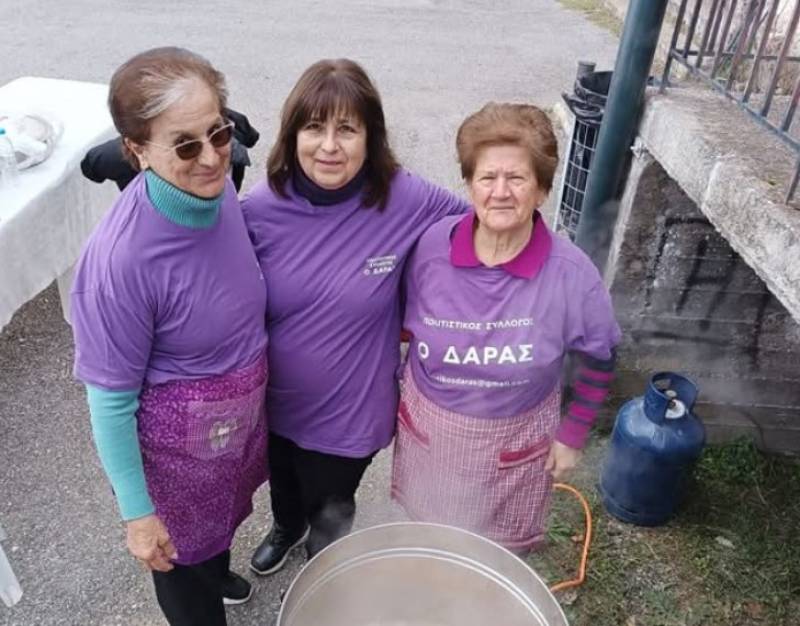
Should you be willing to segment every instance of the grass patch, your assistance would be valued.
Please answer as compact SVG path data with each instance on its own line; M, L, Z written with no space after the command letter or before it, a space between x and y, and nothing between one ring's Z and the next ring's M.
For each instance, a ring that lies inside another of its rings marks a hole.
M558 0L567 9L583 13L589 21L613 33L614 35L619 36L622 31L622 22L599 0Z
M800 529L800 465L794 461L762 454L747 441L738 441L722 446L708 447L697 467L683 508L667 525L652 529L620 523L605 512L595 486L608 438L599 436L589 445L582 467L570 480L589 500L594 520L594 536L585 584L576 590L558 593L572 626L606 625L645 626L749 626L789 626L797 623L800 606L800 546L795 535ZM549 584L574 577L580 554L579 536L583 531L582 509L570 495L559 491L554 500L547 549L530 557L529 562Z

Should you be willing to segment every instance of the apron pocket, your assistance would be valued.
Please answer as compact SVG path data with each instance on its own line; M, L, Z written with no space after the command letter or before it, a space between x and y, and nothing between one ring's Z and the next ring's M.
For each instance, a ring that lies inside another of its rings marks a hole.
M521 465L527 464L539 459L549 451L551 442L549 437L546 436L527 448L511 451L504 450L499 453L498 469L502 470L517 467Z
M552 487L552 475L543 469L551 443L550 436L544 436L531 445L521 449L501 451L498 457L497 469L498 487L502 486L503 494L497 505L493 521L492 532L488 534L489 538L509 547L525 548L542 539L547 516L549 512Z
M262 386L244 397L232 400L212 401L193 401L188 403L188 410L192 418L187 425L186 437L186 450L192 457L203 460L215 459L230 454L240 454L247 442L258 420L260 399L259 392L263 390Z

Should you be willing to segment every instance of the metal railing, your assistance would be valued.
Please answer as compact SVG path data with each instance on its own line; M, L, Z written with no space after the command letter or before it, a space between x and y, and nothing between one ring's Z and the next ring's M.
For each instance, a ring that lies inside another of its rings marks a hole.
M686 67L692 75L701 79L738 104L758 122L772 131L797 152L797 163L786 194L786 203L793 199L800 177L800 133L790 131L800 97L800 56L791 56L800 46L795 36L800 18L800 0L695 0L691 13L687 16L688 0L681 0L661 83L662 93L668 84L673 60ZM797 75L790 91L780 85L796 71Z

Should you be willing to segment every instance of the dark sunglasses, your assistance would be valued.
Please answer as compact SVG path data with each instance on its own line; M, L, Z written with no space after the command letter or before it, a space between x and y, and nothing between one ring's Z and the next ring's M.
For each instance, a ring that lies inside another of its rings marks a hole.
M174 150L177 156L182 160L191 160L197 158L201 153L203 149L203 144L207 141L213 148L218 149L225 147L231 142L233 134L234 122L228 122L214 130L202 139L194 139L172 146L167 146L153 142L148 140L146 143L167 150Z

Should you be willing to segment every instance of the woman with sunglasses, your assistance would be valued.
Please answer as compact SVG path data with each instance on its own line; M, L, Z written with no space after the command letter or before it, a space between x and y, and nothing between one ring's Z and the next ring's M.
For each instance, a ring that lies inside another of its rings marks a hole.
M291 549L305 542L309 557L349 531L354 517L356 488L376 452L391 442L397 414L400 323L401 310L400 279L408 254L426 228L447 215L466 212L468 203L400 167L389 144L380 95L362 67L347 59L317 61L302 74L284 104L279 132L267 164L267 180L256 185L241 203L267 283L270 378L268 389L270 492L274 525L251 559L251 568L260 575L272 574L283 566Z
M264 410L266 332L264 326L266 291L232 182L226 177L231 151L232 124L222 116L226 98L224 77L200 56L180 48L157 48L135 56L116 70L110 85L109 106L128 158L139 172L92 234L79 261L70 301L76 350L75 374L86 386L94 440L127 529L127 548L153 576L158 601L170 625L225 625L224 598L245 601L250 596L250 584L229 571L229 549L235 529L252 510L251 495L266 478L266 421Z

